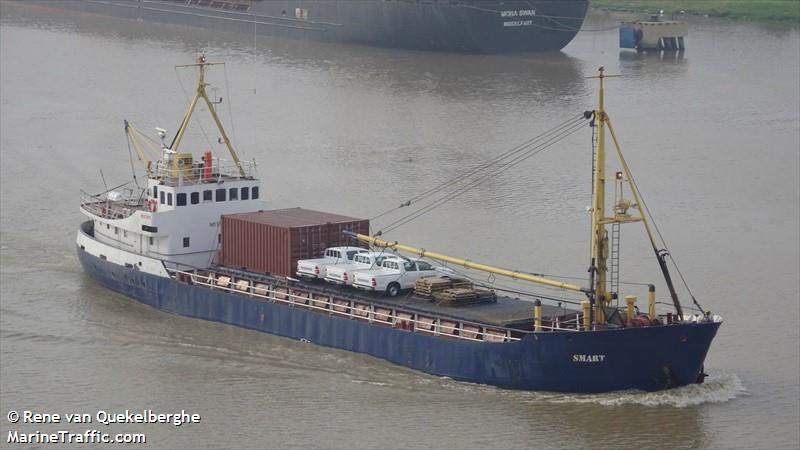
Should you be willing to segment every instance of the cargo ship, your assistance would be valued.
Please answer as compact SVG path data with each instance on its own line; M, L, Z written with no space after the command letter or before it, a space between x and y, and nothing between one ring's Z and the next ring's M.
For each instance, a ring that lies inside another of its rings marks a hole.
M419 50L470 53L504 53L558 51L567 45L580 30L587 12L588 0L25 0L23 4L36 5L169 24L176 24L262 36L277 36L291 38Z
M77 231L77 253L85 272L99 283L160 311L233 325L324 346L365 354L432 375L513 389L587 393L632 389L652 391L702 382L704 359L723 319L702 309L694 297L695 312L685 312L669 275L666 252L652 241L654 254L670 292L669 311L658 311L654 285L647 292L647 312L638 312L637 297L625 295L625 306L619 306L620 292L614 275L617 226L641 222L652 239L652 233L637 189L619 148L617 154L624 170L606 176L605 129L617 140L603 106L603 70L599 71L600 105L575 117L583 130L588 120L595 135L592 146L594 159L591 256L586 284L582 286L448 256L370 235L370 221L300 208L264 211L264 197L252 162L240 161L215 111L216 100L207 96L205 72L212 64L202 57L189 66L199 70L198 87L178 130L169 141L166 130L158 129L160 143L125 122L125 131L147 174L147 186L118 187L99 194L81 193L80 210L87 218ZM410 293L356 291L352 288L296 278L297 260L319 256L325 248L341 245L358 246L375 251L405 253L416 261L423 259L551 287L584 298L573 307L542 296L505 295L499 288L477 302L471 286L448 277L421 278ZM184 133L198 104L208 110L231 157L229 163L207 151L197 157L181 148ZM614 199L606 198L607 184L614 184ZM623 191L634 198L627 200L619 195Z

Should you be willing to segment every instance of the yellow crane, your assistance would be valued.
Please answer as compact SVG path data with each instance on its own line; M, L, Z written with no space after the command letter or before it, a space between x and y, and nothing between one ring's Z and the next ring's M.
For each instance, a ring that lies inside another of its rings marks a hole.
M144 163L148 177L152 177L152 161L160 158L158 149L160 148L159 144L136 129L126 120L124 122L126 135L128 138L138 157Z
M392 250L405 252L419 256L476 270L482 271L520 280L527 281L548 286L577 292L588 293L590 289L567 283L561 282L516 271L509 270L471 261L466 259L458 258L394 242L383 240L376 237L345 231L345 234L358 240L379 248L387 248Z
M591 251L589 287L585 287L462 259L366 235L344 232L349 236L379 248L386 248L468 268L547 286L586 294L589 300L584 302L584 318L587 330L590 323L606 323L605 310L619 293L609 292L609 238L606 225L642 222L662 271L678 317L683 317L682 308L666 265L666 250L659 250L649 223L645 216L641 196L620 147L604 105L604 79L610 76L604 74L604 68L600 66L598 76L589 78L597 78L600 83L598 109L584 113L585 118L593 118L592 126L597 127L597 139L593 149L595 161L591 213ZM606 190L607 186L605 143L606 127L610 132L622 170L611 177L617 182L618 195L612 208L607 208ZM654 315L655 296L654 287L650 285L649 297L651 315ZM634 200L622 199L622 186L626 182ZM628 309L631 316L632 305L629 301ZM635 297L629 296L625 299L635 301Z

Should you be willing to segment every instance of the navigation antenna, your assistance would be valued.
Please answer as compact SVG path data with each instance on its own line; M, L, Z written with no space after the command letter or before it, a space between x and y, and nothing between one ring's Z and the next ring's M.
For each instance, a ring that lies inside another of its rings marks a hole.
M155 129L161 141L162 150L164 149L168 149L169 147L167 146L165 141L166 137L167 130L162 128L155 128Z
M191 101L187 111L169 149L176 153L187 128L195 108L200 98L204 101L221 135L220 143L224 143L232 157L242 177L246 175L238 156L233 147L216 112L214 105L219 104L222 100L212 102L209 98L206 92L205 73L206 67L216 65L223 65L225 63L207 62L205 55L200 55L195 64L183 65L177 65L176 68L193 67L198 67L198 84L196 92Z

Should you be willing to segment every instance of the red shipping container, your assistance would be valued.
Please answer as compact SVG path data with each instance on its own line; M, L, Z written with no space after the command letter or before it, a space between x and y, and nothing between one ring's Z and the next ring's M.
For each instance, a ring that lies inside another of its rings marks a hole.
M277 276L295 276L297 259L308 259L320 257L326 248L346 245L366 247L366 245L346 236L341 232L348 230L362 234L369 234L369 220L355 218L299 208L286 209L227 215L222 215L220 265L230 268Z

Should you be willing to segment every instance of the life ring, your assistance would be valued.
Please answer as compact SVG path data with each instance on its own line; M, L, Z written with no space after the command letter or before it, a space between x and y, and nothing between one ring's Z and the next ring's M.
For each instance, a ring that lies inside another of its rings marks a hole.
M149 199L148 202L148 210L151 212L156 212L157 208L157 203L155 199Z

